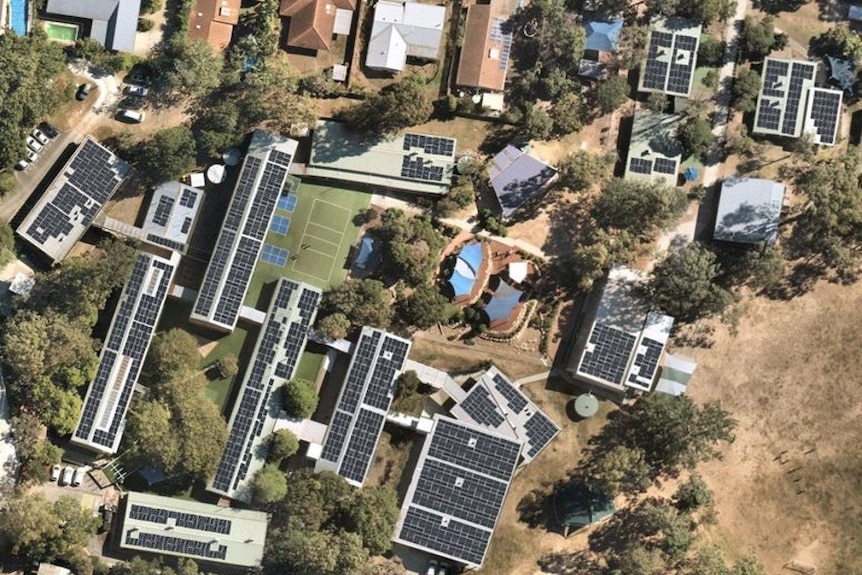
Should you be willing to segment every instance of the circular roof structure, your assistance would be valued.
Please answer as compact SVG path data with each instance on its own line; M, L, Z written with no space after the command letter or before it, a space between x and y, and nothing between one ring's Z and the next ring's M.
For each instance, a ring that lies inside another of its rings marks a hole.
M242 153L240 149L236 148L232 148L222 155L224 163L228 166L235 166L239 164L242 158Z
M577 397L575 401L574 408L576 413L579 417L586 418L591 417L597 413L599 405L598 399L590 393L585 393Z
M207 170L206 174L209 181L216 184L222 183L226 177L226 170L224 164L212 164Z

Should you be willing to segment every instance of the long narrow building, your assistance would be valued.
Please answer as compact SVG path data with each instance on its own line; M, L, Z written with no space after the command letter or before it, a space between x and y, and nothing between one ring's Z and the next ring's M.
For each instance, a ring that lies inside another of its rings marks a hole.
M89 386L77 427L72 437L73 443L95 451L110 454L117 452L123 433L126 416L139 375L157 325L175 271L179 263L180 255L174 252L169 259L141 251L136 258L131 276L124 288L112 320L107 337L101 351L96 376Z
M292 160L297 148L298 142L256 129L245 159L203 281L190 318L194 322L225 331L234 329L268 230L276 204L286 180Z

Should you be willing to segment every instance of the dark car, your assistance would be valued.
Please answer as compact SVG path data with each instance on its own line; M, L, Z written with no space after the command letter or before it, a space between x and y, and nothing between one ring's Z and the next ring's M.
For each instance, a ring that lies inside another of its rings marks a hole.
M93 88L92 84L84 83L79 86L76 95L76 100L81 101L87 98Z
M122 108L134 110L139 110L143 108L145 104L145 100L142 98L134 96L129 96L122 99L119 104L119 107Z
M39 129L46 135L51 139L56 138L59 134L59 130L48 122L43 122L39 124Z

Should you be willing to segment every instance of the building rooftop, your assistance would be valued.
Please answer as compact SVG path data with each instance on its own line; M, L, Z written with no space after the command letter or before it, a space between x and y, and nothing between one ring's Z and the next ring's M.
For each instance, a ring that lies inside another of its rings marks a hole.
M320 289L281 277L277 285L253 352L237 395L229 422L229 435L216 471L206 489L249 504L252 497L251 481L255 473L264 466L268 448L268 441L281 411L281 400L277 390L294 376L307 340L308 331L314 323L321 294Z
M616 393L625 393L629 388L641 391L650 391L666 344L674 322L672 317L649 311L649 306L638 293L645 278L639 271L615 265L610 271L605 282L588 331L579 335L567 369L577 380Z
M327 50L331 48L333 34L349 35L356 4L355 0L281 0L280 7L280 15L291 18L289 27L287 45L314 50Z
M586 36L585 49L609 53L616 53L618 47L619 39L623 26L623 19L607 20L591 20L585 20L583 24Z
M241 0L196 0L191 10L188 31L188 37L206 41L216 50L224 50L230 43L234 26L238 23L241 5Z
M71 441L76 444L98 452L112 454L117 452L124 430L126 416L139 375L153 336L180 257L175 251L169 259L139 251L134 264L132 274L124 286L101 351L95 377L90 384L83 402L81 413Z
M104 205L113 195L131 171L130 166L88 135L75 151L72 156L18 228L17 233L54 261L59 262L65 258L85 232Z
M153 195L142 226L147 242L173 249L182 253L186 253L189 239L193 231L200 208L203 203L203 191L177 182L165 182L158 186Z
M496 91L504 90L512 42L512 34L513 24L508 21L511 15L505 11L503 0L493 0L487 4L473 4L468 7L467 16L456 80L456 84L460 86Z
M682 148L675 136L676 130L682 120L681 116L664 114L646 111L635 111L633 125L624 175L624 179L658 182L662 181L672 186L676 185L682 154Z
M713 238L716 240L748 244L773 244L777 237L781 211L785 193L785 185L770 180L739 177L731 177L723 181L719 201Z
M369 68L397 72L403 70L408 57L430 60L438 60L446 14L446 7L409 1L403 3L386 0L378 0L374 9L374 17L371 34L368 44L365 64Z
M557 171L543 162L531 156L524 151L509 145L494 157L493 162L489 170L489 176L491 184L501 208L504 217L509 217L523 205L545 191L556 178Z
M353 132L345 124L329 121L319 121L313 133L311 156L302 175L340 181L352 182L361 185L382 187L405 192L445 195L449 190L455 163L456 139L413 133L407 133L388 139L378 139Z
M281 195L298 142L260 130L255 130L247 153L205 275L191 314L190 320L218 329L232 332L236 323L278 200Z
M641 66L638 89L642 92L655 92L674 96L689 97L692 87L701 30L701 23L673 17L674 18L654 18L651 22L646 58Z
M199 561L250 568L260 567L263 558L267 527L267 513L223 507L189 500L166 497L143 493L129 492L126 497L119 543L121 548L141 552L192 558Z
M90 21L90 37L109 49L124 52L130 52L134 51L141 0L48 0L46 8L47 20L51 20L51 15L72 17Z

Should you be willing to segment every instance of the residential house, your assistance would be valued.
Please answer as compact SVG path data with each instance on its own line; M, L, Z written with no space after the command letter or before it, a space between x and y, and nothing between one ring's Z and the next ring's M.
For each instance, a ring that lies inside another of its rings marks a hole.
M371 69L393 72L399 72L403 70L409 57L422 60L435 61L439 59L439 55L446 15L446 7L409 1L402 3L389 0L379 0L375 6L373 24L366 56L366 66Z
M320 50L327 51L331 49L334 35L350 35L356 4L356 0L282 0L280 6L280 15L290 18L287 41L288 46L316 51Z

